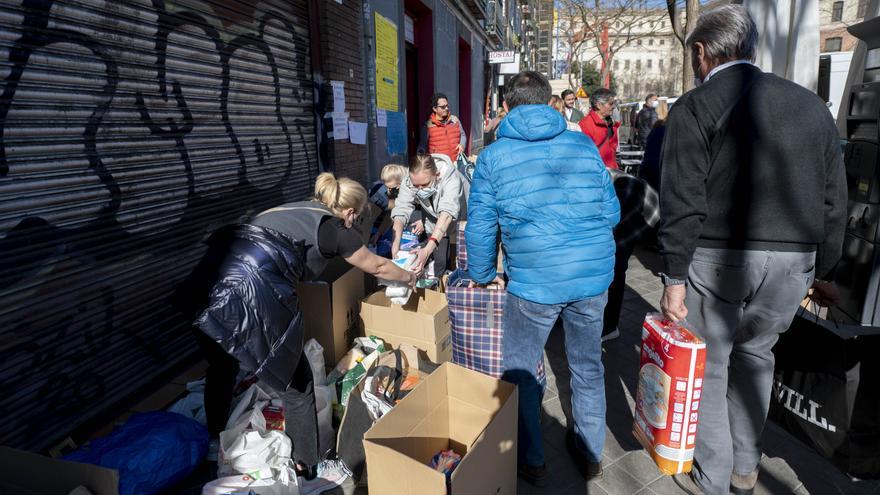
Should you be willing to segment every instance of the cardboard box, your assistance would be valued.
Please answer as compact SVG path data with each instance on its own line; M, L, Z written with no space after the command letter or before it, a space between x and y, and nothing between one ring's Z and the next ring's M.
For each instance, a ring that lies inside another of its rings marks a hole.
M320 279L312 282L302 282L296 287L304 317L305 334L304 342L313 337L324 349L324 358L327 366L334 366L348 351L354 338L360 336L359 317L359 305L365 294L363 272L343 262L329 264Z
M97 466L54 459L33 453L6 447L0 447L0 493L20 495L66 495L79 486L85 487L94 495L118 495L119 476L117 471Z
M365 335L376 335L395 347L403 342L410 344L425 352L429 360L436 363L451 360L451 328L446 297L442 293L432 290L419 289L410 299L407 304L403 306L392 304L382 291L377 292L364 299L361 304L361 324Z
M441 450L453 449L464 457L451 476L451 492L457 495L516 494L517 430L517 393L514 385L450 363L445 363L423 381L393 409L377 421L364 437L369 492L387 495L446 495L445 475L429 467L430 459Z

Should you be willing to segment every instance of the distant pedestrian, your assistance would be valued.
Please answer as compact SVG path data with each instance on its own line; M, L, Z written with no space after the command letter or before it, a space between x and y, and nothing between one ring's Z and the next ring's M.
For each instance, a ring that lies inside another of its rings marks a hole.
M583 112L576 108L577 97L574 91L570 89L567 89L562 92L560 96L564 104L564 117L571 122L577 123L584 118Z
M612 114L616 104L616 93L610 89L599 88L590 95L591 110L579 123L581 130L594 141L606 167L613 169L618 169L616 157L619 139L617 131L621 123L613 121Z
M566 115L564 101L559 96L553 95L549 104L549 105L561 113L565 119ZM567 129L572 131L581 132L579 125L575 122L566 119Z
M654 125L658 119L657 109L660 103L657 95L652 93L646 97L645 102L637 117L637 141L640 147L644 148L649 134L653 129Z

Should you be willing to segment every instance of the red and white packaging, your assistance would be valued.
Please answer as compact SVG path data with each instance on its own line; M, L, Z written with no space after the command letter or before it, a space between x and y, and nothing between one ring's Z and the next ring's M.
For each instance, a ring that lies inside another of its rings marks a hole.
M650 454L662 472L669 475L691 471L692 466L699 414L706 355L706 344L683 322L675 323L666 319L659 312L646 315L643 327L640 365L633 433Z

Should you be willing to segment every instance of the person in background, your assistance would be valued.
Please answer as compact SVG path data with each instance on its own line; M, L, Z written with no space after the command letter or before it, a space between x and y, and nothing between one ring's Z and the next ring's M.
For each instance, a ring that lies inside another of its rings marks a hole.
M604 369L601 358L602 315L613 274L614 239L611 231L619 219L620 210L612 183L593 142L581 133L568 132L564 116L547 105L551 95L550 83L539 72L525 71L511 78L505 89L505 104L510 112L498 130L499 139L479 154L471 190L466 237L469 274L476 284L503 283L496 271L499 230L504 243L505 265L509 270L508 294L503 317L505 324L502 342L503 379L517 385L519 397L518 446L519 475L530 484L546 485L547 477L540 421L542 388L535 375L549 335L561 315L566 335L565 344L571 377L573 424L567 435L567 446L585 478L601 477L605 429Z
M617 130L621 124L613 120L611 116L616 104L616 92L606 88L598 88L590 97L591 111L579 122L579 126L583 133L590 137L596 145L606 167L613 169L618 169L616 155L619 140Z
M669 109L669 105L666 99L660 99L658 105L656 108L657 116L657 120L652 127L652 130L658 126L657 122L665 121L668 117Z
M655 190L643 180L615 169L608 169L620 206L621 216L620 221L614 229L615 253L614 278L608 290L608 302L604 311L602 340L607 341L619 337L619 320L625 292L628 262L636 245L642 236L659 222L660 217L659 206L659 198Z
M380 171L380 180L370 189L370 201L382 212L377 216L374 226L377 230L371 239L371 244L376 244L392 226L391 211L393 210L395 201L398 196L400 187L408 172L407 167L397 164L388 164ZM424 232L423 221L419 218L410 223L410 229L414 234L419 235Z
M636 122L637 142L640 147L644 148L648 137L653 128L655 123L658 119L658 114L657 109L659 105L659 100L656 94L651 93L645 98L645 103L637 116Z
M448 99L444 93L437 93L432 96L432 113L422 130L418 152L432 154L437 153L447 155L454 163L460 153L463 153L466 148L467 140L466 132L459 119L450 112Z
M564 104L564 110L563 114L567 121L575 123L579 123L584 117L584 113L575 107L577 101L577 97L574 91L570 89L566 89L560 94Z
M638 171L639 177L646 181L655 191L660 191L660 184L662 157L661 154L662 146L666 130L666 119L661 119L656 122L646 141L641 164Z
M487 120L483 128L484 136L484 143L490 144L496 139L495 132L498 126L503 119L506 115L506 111L502 108L498 109L496 113L496 117Z
M318 279L333 258L341 258L352 265L379 278L415 285L416 274L401 269L390 260L376 256L364 245L362 234L352 227L367 204L367 194L363 186L348 178L336 178L330 172L317 176L313 200L288 203L264 211L243 224L222 228L208 239L208 250L193 272L176 290L172 303L185 314L192 315L198 341L209 363L206 379L205 404L209 432L215 439L224 428L229 415L233 389L239 367L257 377L260 386L278 395L283 403L287 434L293 442L292 458L307 477L313 476L320 458L314 388L311 367L303 352L303 317L296 293L298 282Z
M691 473L675 475L674 480L686 493L743 494L754 493L762 453L761 438L770 402L774 368L773 346L787 329L811 285L818 300L833 302L838 296L829 279L842 252L847 219L847 185L837 126L821 98L806 88L753 66L758 44L758 28L745 7L734 3L702 13L686 41L699 85L677 100L669 115L663 151L660 237L665 268L661 308L666 318L676 321L686 318L706 344L706 359L694 456L695 469ZM772 112L769 108L785 108L786 112Z
M558 111L565 117L565 108L563 100L559 97L554 94L551 98L549 105ZM573 131L580 132L581 130L578 124L566 119L567 129Z
M442 154L427 155L418 153L412 160L391 214L393 221L394 240L392 244L392 258L397 258L404 227L409 222L416 208L420 206L424 217L424 228L429 237L426 244L418 252L418 258L411 269L420 274L430 256L434 257L434 274L439 277L448 267L449 255L450 233L455 233L453 222L459 218L464 200L462 177L448 157Z

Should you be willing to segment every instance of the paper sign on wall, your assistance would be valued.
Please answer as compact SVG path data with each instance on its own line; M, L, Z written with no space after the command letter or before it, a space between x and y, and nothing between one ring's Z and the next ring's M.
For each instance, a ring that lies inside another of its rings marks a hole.
M340 140L349 139L349 131L348 120L349 114L344 112L332 113L334 140Z
M344 81L331 81L331 85L333 94L333 109L334 113L339 113L345 111L345 104Z
M366 144L366 139L367 123L361 122L349 121L349 130L350 140L352 144Z
M377 126L380 127L387 127L387 111L384 109L377 109Z
M399 73L398 66L399 62L398 51L398 32L397 25L380 14L375 13L376 61L376 95L377 107L392 111L397 111L399 107L398 102L398 79Z

